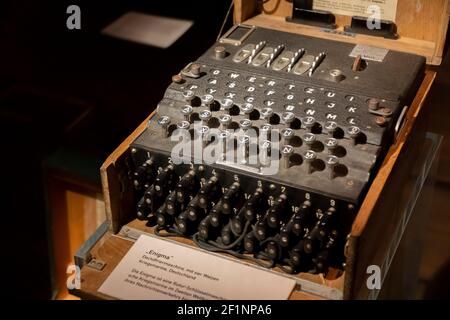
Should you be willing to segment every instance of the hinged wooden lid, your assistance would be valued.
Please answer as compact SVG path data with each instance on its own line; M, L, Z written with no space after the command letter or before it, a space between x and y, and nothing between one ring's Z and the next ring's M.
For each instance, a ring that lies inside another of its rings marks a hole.
M395 40L368 35L358 34L350 36L343 33L344 27L351 24L351 16L335 14L337 27L336 32L326 32L322 28L287 22L285 18L292 15L292 1L284 0L234 0L234 18L236 23L241 23L316 37L345 42L370 45L400 51L418 54L427 58L427 64L439 65L442 59L450 12L450 0L397 0L396 16L395 21L399 38Z

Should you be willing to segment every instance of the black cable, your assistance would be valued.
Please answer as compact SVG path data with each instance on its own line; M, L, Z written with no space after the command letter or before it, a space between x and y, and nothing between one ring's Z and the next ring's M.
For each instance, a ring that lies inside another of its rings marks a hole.
M158 226L154 229L154 234L160 237L187 237L184 235L175 228L166 228ZM167 232L163 234L159 232L162 230L164 230Z
M284 272L290 274L294 274L295 272L294 268L290 265L287 267L280 264L276 264L274 260L269 257L268 255L263 252L258 252L252 257L237 252L232 250L231 249L238 244L245 236L250 225L250 221L247 221L244 228L244 232L231 244L227 246L220 245L220 244L214 241L210 241L206 242L198 238L198 233L194 234L192 238L193 242L199 247L203 249L208 251L228 254L240 259L247 260L252 262L260 266L265 268L270 269L276 266L277 267ZM174 228L166 228L158 226L154 228L154 234L160 237L187 237ZM276 240L276 238L272 237L265 239L262 243L273 240ZM162 229L166 231L166 233L161 233ZM264 261L268 261L268 263L262 262Z
M247 233L247 230L251 222L247 221L244 227L244 229L242 233L234 242L230 244L225 246L218 243L209 239L208 244L210 244L224 250L228 250L231 249L241 242Z
M227 250L219 248L209 244L198 238L198 234L196 232L193 237L192 239L197 246L205 250L211 251L212 252L216 252L229 254L240 259L247 260L251 261L263 267L268 269L273 267L273 264L268 265L263 263L259 260L237 252L231 250Z
M268 261L268 264L266 264L266 268L268 268L269 269L274 267L275 265L275 261L271 259L271 258L264 254L264 252L259 252L254 255L254 257L259 261Z
M270 237L260 242L260 244L261 246L268 242L272 241L277 243L278 245L278 240L280 240L276 237Z
M285 265L280 264L276 264L276 267L281 268L279 269L286 273L291 274L295 274L296 272L295 268L290 265L285 266Z

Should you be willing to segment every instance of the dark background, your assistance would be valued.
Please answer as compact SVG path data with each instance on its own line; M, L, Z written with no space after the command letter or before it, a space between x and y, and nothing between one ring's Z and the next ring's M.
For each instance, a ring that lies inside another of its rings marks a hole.
M155 107L174 73L204 52L214 42L230 4L230 0L190 1L125 0L93 1L64 1L1 0L0 5L0 137L1 141L0 174L0 206L2 234L2 269L0 283L2 295L15 298L48 299L52 297L51 278L52 257L49 253L50 239L42 166L46 158L59 149L64 148L92 156L101 163ZM448 138L450 134L450 62L447 54L443 65L437 69L438 77L431 92L427 107L431 112L430 130L445 136L438 171L436 188L430 223L426 227L426 241L421 273L421 297L436 298L448 297L450 280L450 144ZM100 35L100 30L126 12L132 10L194 20L194 26L170 48L165 50L123 41ZM81 7L81 30L67 30L66 25L66 7L75 3Z
M0 206L3 244L1 290L2 294L10 297L47 299L51 297L51 258L48 253L49 239L42 172L42 164L46 157L62 147L91 155L102 161L141 123L155 107L174 74L208 48L218 35L221 24L230 5L230 1L120 1L116 0L100 1L2 1L0 3L0 135L2 142L0 166L1 178ZM100 30L129 10L194 20L194 24L188 32L167 50L127 42L100 35ZM81 7L81 30L67 30L66 25L66 7L75 3Z

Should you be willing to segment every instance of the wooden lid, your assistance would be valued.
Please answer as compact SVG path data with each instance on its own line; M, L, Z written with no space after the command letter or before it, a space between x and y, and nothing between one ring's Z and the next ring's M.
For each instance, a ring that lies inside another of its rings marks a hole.
M443 52L450 14L450 0L397 0L396 14L393 14L399 38L394 40L375 36L361 34L349 35L344 33L344 26L350 25L352 16L348 15L336 14L336 9L328 10L335 14L337 27L336 32L326 32L323 28L288 22L284 19L292 15L292 1L284 0L234 0L234 14L235 22L263 27L337 41L369 45L400 51L418 54L427 57L427 64L439 65L442 61ZM342 0L348 4L352 0Z

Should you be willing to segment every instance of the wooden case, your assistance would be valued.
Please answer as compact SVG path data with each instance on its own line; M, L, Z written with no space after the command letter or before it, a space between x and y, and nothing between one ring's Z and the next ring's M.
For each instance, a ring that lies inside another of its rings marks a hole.
M395 142L391 147L368 192L355 219L345 247L346 263L344 272L325 276L302 273L294 277L298 280L298 285L292 294L290 299L358 299L375 298L378 293L366 287L367 267L371 265L381 266L384 279L395 254L398 245L410 217L413 200L424 183L423 173L430 168L424 153L427 148L425 136L426 128L426 111L423 107L425 100L435 78L435 72L428 70L423 81L399 131ZM272 0L265 2L262 10L260 1L252 0L235 0L234 16L237 23L242 23L340 41L369 44L404 51L417 53L426 56L430 64L439 64L442 58L445 34L448 23L448 0L419 1L411 0L398 0L399 12L397 22L400 39L392 40L359 34L353 38L323 32L318 28L285 22L284 17L291 14L292 4L284 0ZM87 250L85 256L78 259L79 263L84 265L81 270L81 289L73 289L72 293L83 298L109 298L96 291L132 245L139 235L151 231L143 222L134 218L133 187L128 177L127 165L130 154L129 145L145 128L152 114L110 155L101 168L103 190L109 230ZM88 263L91 258L105 264L102 270L89 267ZM337 24L341 27L349 22L349 17L337 16ZM192 244L190 240L174 237L174 241ZM414 25L410 20L409 14L414 17ZM421 159L424 161L411 161L411 159Z
M418 54L427 58L427 63L433 65L439 65L442 60L450 13L450 0L432 0L428 1L418 0L398 0L396 18L395 22L399 38L395 40L360 34L350 36L342 32L345 26L351 25L351 16L336 15L337 32L325 32L321 28L286 22L285 17L292 15L292 1L280 0L270 0L266 2L254 0L235 0L234 20L238 23L243 23L273 29L343 42L371 45L388 49Z

